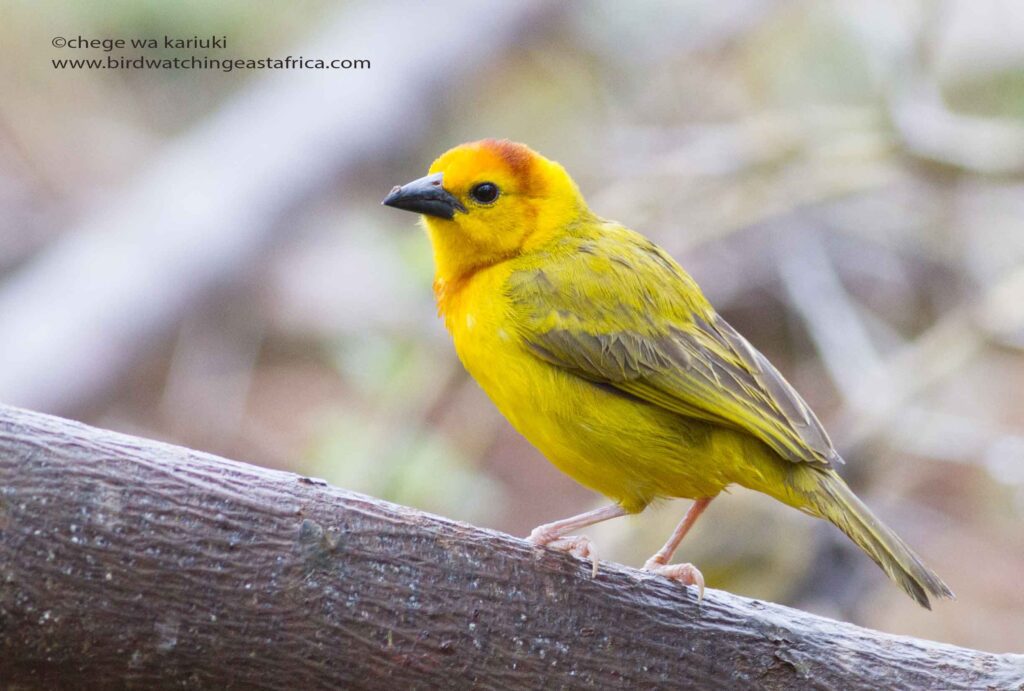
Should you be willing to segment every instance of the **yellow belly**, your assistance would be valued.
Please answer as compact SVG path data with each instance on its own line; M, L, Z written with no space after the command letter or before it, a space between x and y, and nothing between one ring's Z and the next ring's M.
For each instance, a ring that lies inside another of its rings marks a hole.
M591 383L539 359L524 347L511 320L501 287L510 270L504 263L477 273L445 306L445 318L462 363L512 425L557 467L577 481L617 501L630 511L639 511L656 497L712 497L735 478L734 471L744 464L752 438L699 420L687 419L643 401Z

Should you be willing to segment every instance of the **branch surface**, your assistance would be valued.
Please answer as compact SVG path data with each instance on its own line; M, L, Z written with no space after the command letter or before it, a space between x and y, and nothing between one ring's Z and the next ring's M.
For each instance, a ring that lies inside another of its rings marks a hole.
M407 685L451 687L806 688L1024 689L1024 656L992 654L874 631L710 589L700 605L692 591L620 566L604 563L597 579L591 579L589 564L563 554L532 548L523 541L328 486L322 481L264 469L165 444L101 430L49 416L0 405L0 680L6 686L50 687L401 688Z

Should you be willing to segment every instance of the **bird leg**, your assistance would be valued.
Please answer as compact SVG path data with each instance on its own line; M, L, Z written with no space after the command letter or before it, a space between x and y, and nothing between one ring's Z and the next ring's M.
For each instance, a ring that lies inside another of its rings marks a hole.
M565 519L542 525L534 529L526 539L533 544L567 552L581 559L591 558L593 576L596 577L598 569L598 559L596 547L586 536L573 536L566 533L607 520L626 515L630 513L617 504L607 506Z
M707 507L714 497L698 499L693 503L664 546L645 563L644 570L658 574L686 585L696 585L699 593L699 599L703 599L704 587L704 578L700 571L690 563L669 565L668 562L672 557L682 540L701 514Z

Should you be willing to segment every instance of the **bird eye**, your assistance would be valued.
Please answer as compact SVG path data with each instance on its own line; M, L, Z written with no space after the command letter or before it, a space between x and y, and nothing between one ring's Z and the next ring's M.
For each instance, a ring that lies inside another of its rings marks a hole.
M470 195L475 201L486 204L494 201L499 196L499 189L494 183L484 182L476 185L470 190Z

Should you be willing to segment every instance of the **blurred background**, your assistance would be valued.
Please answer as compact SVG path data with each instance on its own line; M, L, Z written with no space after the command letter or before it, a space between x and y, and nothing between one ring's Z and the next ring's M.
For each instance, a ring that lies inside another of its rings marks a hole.
M843 472L857 492L954 588L960 600L922 611L833 528L746 490L716 500L679 552L716 587L891 631L996 651L1024 652L1024 44L1024 5L1013 0L864 2L802 0L378 3L297 3L12 0L0 10L0 400L255 463L325 478L334 484L516 535L604 501L558 473L502 419L457 361L432 302L430 249L413 216L378 206L390 187L423 175L434 157L453 145L485 136L519 139L569 168L596 211L654 237L687 267L726 318L771 358L816 410L849 462ZM227 50L114 50L122 56L307 57L367 59L371 68L348 70L55 69L52 59L106 57L102 50L55 49L53 36L78 37L227 36ZM604 558L637 566L657 548L688 507L683 500L589 530Z

